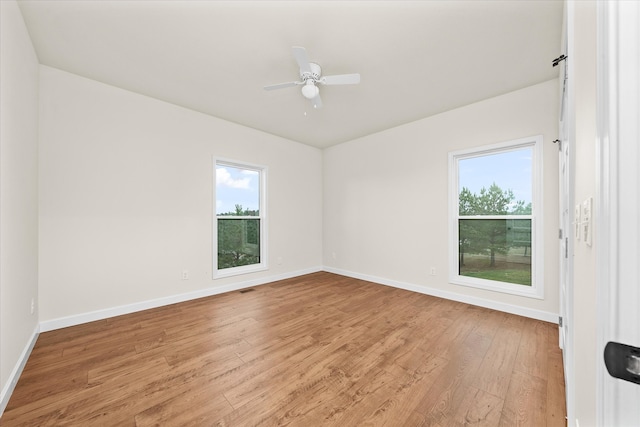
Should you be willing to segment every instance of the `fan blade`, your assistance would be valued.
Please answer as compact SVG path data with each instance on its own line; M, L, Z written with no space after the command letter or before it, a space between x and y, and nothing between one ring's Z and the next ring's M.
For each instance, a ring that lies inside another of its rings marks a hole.
M285 88L295 86L301 84L301 82L286 82L288 83L283 83L266 86L263 88L266 90L272 90Z
M308 58L305 48L301 47L294 46L292 49L293 54L297 62L300 69L301 73L311 73L311 69Z
M325 76L320 79L320 83L327 85L337 85L356 84L360 83L360 74L347 74L337 75Z
M322 107L322 102L319 92L315 97L311 99L311 101L313 105L314 108L317 109Z

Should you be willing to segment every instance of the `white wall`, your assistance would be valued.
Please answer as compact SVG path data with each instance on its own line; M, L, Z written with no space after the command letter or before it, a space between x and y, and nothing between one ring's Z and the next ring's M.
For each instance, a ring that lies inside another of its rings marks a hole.
M0 49L2 53L0 67L0 386L2 390L0 397L0 414L13 387L12 380L17 378L23 357L28 351L37 333L38 318L37 306L31 315L31 300L38 301L37 279L38 273L38 191L37 187L38 165L37 151L38 133L38 62L21 14L15 1L4 1L0 2Z
M492 306L524 308L528 314L537 313L542 317L555 320L558 312L558 168L557 147L551 142L557 138L558 118L558 81L552 80L537 85L332 147L325 151L324 174L324 264L335 271L353 273L400 284L429 293L490 301ZM505 141L540 134L544 137L544 231L545 299L541 300L497 293L448 283L448 152L455 150ZM431 266L436 268L436 276L429 275Z
M227 285L243 281L264 279L319 268L322 264L322 154L320 150L41 65L40 160L40 315L43 322ZM212 247L213 171L212 156L268 166L268 197L269 271L212 280ZM181 280L182 270L189 270L190 280Z

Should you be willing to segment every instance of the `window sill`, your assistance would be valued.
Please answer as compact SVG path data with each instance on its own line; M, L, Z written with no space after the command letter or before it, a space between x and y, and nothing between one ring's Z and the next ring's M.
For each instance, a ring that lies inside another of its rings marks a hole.
M457 275L450 276L449 282L452 284L469 287L520 296L537 299L545 299L540 285L534 286L521 285L483 279L480 279Z
M235 267L223 269L214 271L213 278L214 280L217 279L235 276L245 274L268 270L268 265L260 263L262 264L257 264L246 266Z

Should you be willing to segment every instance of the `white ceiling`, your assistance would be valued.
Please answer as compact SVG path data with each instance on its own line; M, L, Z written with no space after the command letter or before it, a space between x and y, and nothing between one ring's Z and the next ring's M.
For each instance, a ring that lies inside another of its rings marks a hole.
M558 70L551 67L551 60L559 55L563 1L530 0L486 1L185 1L90 1L23 0L19 2L40 63L316 147L326 147L558 77ZM298 80L298 68L291 54L291 46L305 46L311 61L321 64L324 74L361 73L360 85L320 87L324 107L315 111L296 87L272 91L262 90L265 85Z

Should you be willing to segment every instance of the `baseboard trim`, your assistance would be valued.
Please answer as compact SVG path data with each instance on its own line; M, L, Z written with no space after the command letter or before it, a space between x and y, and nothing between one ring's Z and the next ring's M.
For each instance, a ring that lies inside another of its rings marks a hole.
M176 295L100 310L40 322L40 331L45 332L113 317L163 306L234 291L250 287L257 286L324 270L321 266L305 269L251 280L243 281L216 287L212 287L192 292Z
M509 313L544 321L557 324L559 317L558 313L553 313L540 310L532 309L482 298L464 295L433 288L379 277L325 266L322 270L332 273L368 281L380 284L410 291L442 298Z
M0 396L0 418L5 410L16 385L34 347L39 334L39 325L36 326L27 344L23 350L6 383L2 389Z
M326 271L332 273L419 293L470 304L558 324L558 314L495 301L413 284L326 266L294 271L287 273L234 283L221 286L208 288L192 292L94 311L40 322L39 332L45 332L144 310L224 293L283 280L320 271Z

